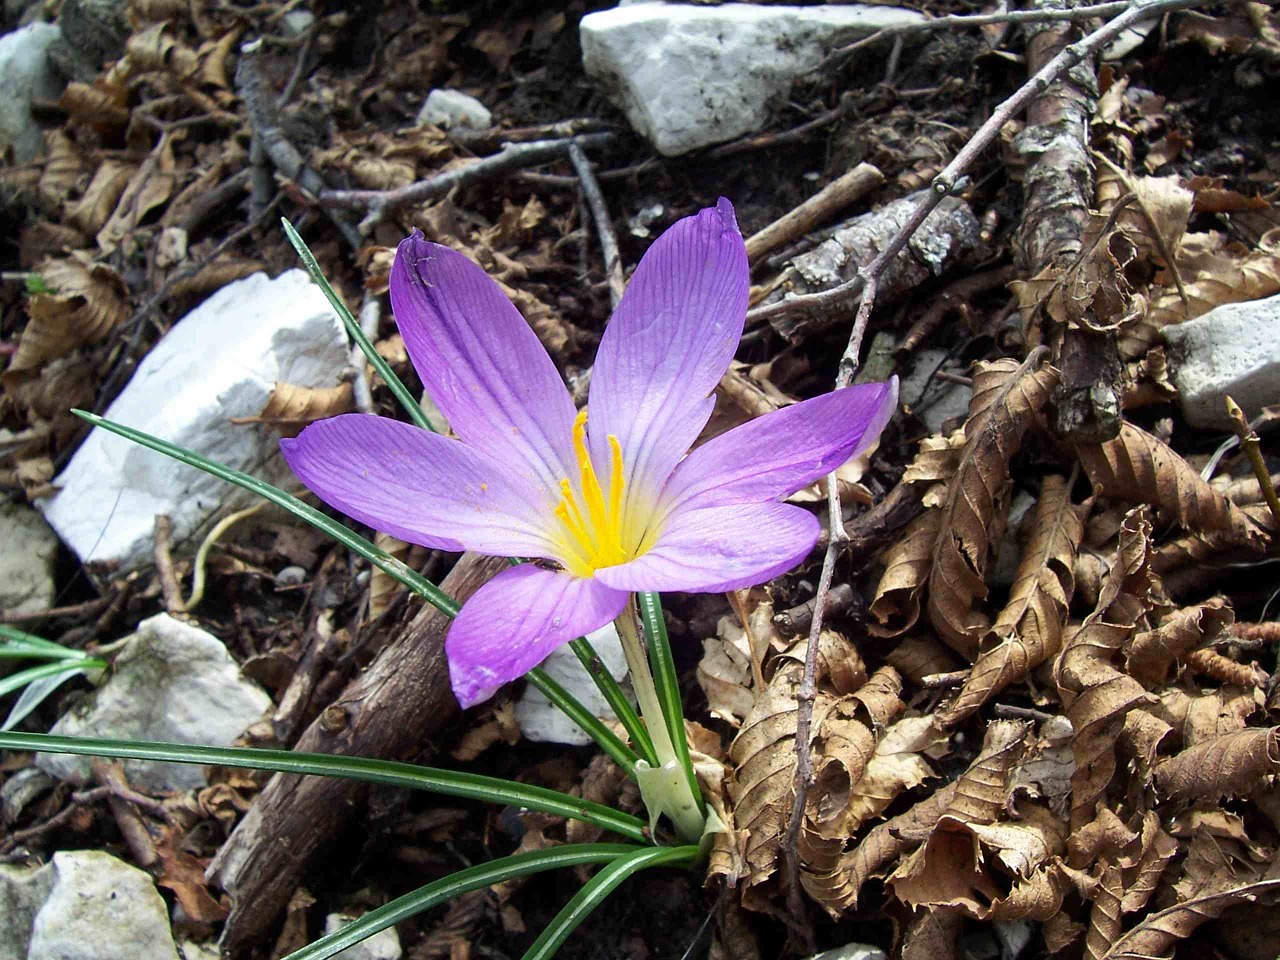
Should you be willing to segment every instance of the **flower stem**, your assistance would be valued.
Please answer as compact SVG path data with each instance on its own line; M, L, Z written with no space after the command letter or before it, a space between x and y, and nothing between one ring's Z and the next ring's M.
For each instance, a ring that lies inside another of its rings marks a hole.
M615 622L641 712L645 720L661 770L666 775L662 778L648 777L642 779L642 791L652 817L662 812L669 816L682 836L690 842L698 842L706 823L698 798L693 792L674 742L653 677L647 655L647 647L638 630L636 605L634 595ZM652 792L643 790L646 782L653 785Z

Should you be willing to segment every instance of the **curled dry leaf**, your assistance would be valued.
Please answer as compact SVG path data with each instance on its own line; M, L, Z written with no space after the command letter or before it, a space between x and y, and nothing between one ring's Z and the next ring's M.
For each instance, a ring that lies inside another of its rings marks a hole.
M1173 611L1166 615L1155 629L1136 633L1125 646L1127 671L1135 678L1149 687L1161 685L1167 680L1170 666L1194 650L1213 642L1221 636L1234 621L1234 613L1225 597L1217 596L1205 602Z
M78 201L68 206L65 213L65 220L87 235L95 234L106 223L137 168L135 164L108 158L97 169L93 178Z
M960 666L953 652L931 636L925 635L915 635L898 640L885 656L888 663L914 684L919 685L925 676L954 672Z
M1216 799L1227 796L1246 796L1261 786L1266 778L1280 772L1280 727L1262 729L1250 728L1215 737L1192 746L1158 766L1155 772L1157 788L1161 796L1179 802Z
M887 552L883 574L870 610L878 623L869 628L881 636L895 636L912 627L918 618L923 587L928 583L928 608L931 621L942 640L970 661L977 654L977 639L988 626L985 617L974 607L987 593L984 577L994 540L998 540L1007 510L1010 462L1023 436L1044 409L1059 375L1050 367L1035 368L1038 354L1022 365L1011 359L977 365L962 450L945 488L945 500L913 521L902 539ZM932 478L944 469L953 452L925 449L915 463L921 479Z
M1041 724L1038 736L1031 744L1026 754L1010 775L1010 792L1017 796L1027 795L1045 800L1053 811L1060 816L1066 813L1070 793L1071 777L1076 767L1071 749L1073 730L1069 721L1063 716L1055 716Z
M28 303L29 320L6 374L32 370L83 345L99 342L130 315L126 286L116 271L103 264L93 263L85 254L75 254L70 257L46 261L36 271L50 292L32 295Z
M132 34L125 47L129 73L134 76L157 72L170 73L181 79L190 77L195 74L200 64L195 52L169 34L169 23L159 22Z
M122 193L111 215L97 233L96 239L102 253L111 253L132 234L149 213L169 200L179 177L173 152L172 138L165 133L145 161L134 172Z
M1055 475L1045 476L1032 527L1032 533L1016 573L1009 600L984 639L984 648L957 697L938 712L936 721L944 727L954 726L975 712L986 701L1031 670L1055 656L1061 648L1063 629L1074 588L1074 567L1076 551L1083 535L1082 515L1088 509L1071 504L1065 478Z
M735 617L725 616L720 619L717 628L717 637L703 639L703 653L696 670L697 680L707 699L709 711L712 716L739 727L750 712L755 699L752 689L752 662L751 645L747 633ZM759 607L772 607L769 603Z
M849 836L855 835L862 827L878 816L901 794L922 784L937 775L926 757L936 757L945 752L948 736L936 726L929 716L903 718L889 727L878 742L861 778L852 786L844 813L844 829Z
M1146 917L1114 943L1101 960L1146 960L1167 955L1168 950L1177 943L1188 938L1199 926L1222 915L1225 910L1238 903L1251 902L1263 894L1273 895L1280 890L1280 879L1256 881L1205 894L1161 910Z
M235 418L234 423L268 423L285 427L299 428L311 422L348 412L354 408L354 386L349 382L332 387L305 387L288 383L276 382L263 408L257 416L249 418Z
M375 567L371 570L369 584L369 605L368 616L369 620L377 619L389 608L396 595L402 588L400 582L379 568ZM417 570L412 554L423 549L382 532L375 532L375 544L381 549Z
M1193 694L1172 686L1160 694L1160 716L1181 738L1181 744L1186 748L1243 729L1246 721L1262 707L1262 690L1234 686L1225 686L1215 690Z
M1055 843L1041 835L1045 829L1057 831L1059 848L1063 832L1061 822L1047 812L1035 822L1023 823L1023 831L981 830L1005 819L1010 774L1025 748L1029 725L1019 721L993 721L988 727L981 752L956 784L956 792L922 845L900 863L887 881L897 897L913 907L930 905L960 908L975 919L984 917L988 905L1003 894L981 849L988 848L1002 863L1007 855L1029 873L1052 852Z
M1157 582L1149 568L1151 527L1144 508L1137 508L1123 522L1116 559L1102 587L1098 605L1067 643L1055 667L1055 681L1075 733L1072 748L1077 767L1072 779L1072 830L1076 830L1093 819L1095 806L1104 793L1116 768L1115 745L1125 715L1133 706L1153 700L1139 683L1118 669L1112 661L1130 635L1159 601Z
M1245 514L1208 483L1178 454L1161 441L1132 423L1124 422L1117 438L1099 445L1082 445L1076 448L1082 464L1098 494L1157 506L1176 518L1186 529L1222 542L1260 547L1267 541L1266 534Z

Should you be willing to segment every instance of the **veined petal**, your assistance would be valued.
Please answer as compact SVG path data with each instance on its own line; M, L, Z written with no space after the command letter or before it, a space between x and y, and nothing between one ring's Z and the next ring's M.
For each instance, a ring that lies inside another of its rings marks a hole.
M689 509L718 505L762 502L788 496L872 447L897 407L898 382L896 377L887 382L851 386L782 409L747 422L703 444L678 465L663 495L664 509Z
M647 507L709 418L714 402L710 395L727 368L741 336L748 300L749 272L744 244L730 202L722 198L717 205L676 223L655 242L643 258L603 336L593 370L589 404L589 429L593 458L602 472L610 462L608 435L617 437L623 457L628 504L639 497Z
M310 424L297 438L280 440L282 454L299 479L329 505L374 528L413 543L454 551L466 549L494 555L547 556L554 550L544 533L545 522L535 511L537 496L504 463L457 440L438 436L408 424L370 415L346 414Z
M794 567L808 555L819 537L819 520L803 508L781 503L751 505L717 506L698 509L677 509L668 518L658 541L647 553L628 563L596 570L596 580L621 591L723 592L761 584Z
M426 241L417 230L398 247L390 279L390 293L396 320L414 365L426 389L461 439L505 462L546 491L553 502L559 497L559 480L574 476L571 431L575 411L569 394L554 365L531 328L491 277L468 258L446 247Z
M627 594L594 580L525 564L501 572L467 601L450 627L445 642L452 688L460 704L465 708L489 698L500 686L525 674L562 644L597 629L617 617L625 606Z

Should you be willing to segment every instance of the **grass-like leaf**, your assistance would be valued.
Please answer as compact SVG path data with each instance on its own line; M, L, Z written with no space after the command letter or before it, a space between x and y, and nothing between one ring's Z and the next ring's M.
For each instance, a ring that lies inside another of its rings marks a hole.
M684 769L700 811L705 817L706 807L691 759L684 725L682 703L677 674L665 624L659 594L650 592L640 592L636 598L647 642L650 663L654 676L654 681L664 717L677 758Z
M648 731L620 685L613 677L587 638L581 637L569 643L571 648L582 665L607 701L642 757L653 767L658 766L657 755Z
M524 955L522 960L549 960L569 935L627 878L644 869L664 865L690 865L698 859L699 847L692 845L687 846L648 848L616 858L590 879L548 925Z
M561 868L609 862L644 849L622 844L580 844L563 846L517 854L465 869L422 887L366 914L343 928L287 956L284 960L327 960L346 948L414 915L462 894L514 878Z
M5 625L0 625L0 659L84 660L90 659L90 655L84 651L73 649Z
M107 664L101 660L86 658L75 660L58 660L27 669L0 679L0 696L4 696L39 680L63 674L72 675L88 671L105 669Z
M78 408L74 413L94 425L250 491L278 505L363 557L449 616L456 615L460 605L432 583L400 561L330 517L277 487L242 472L217 463L185 448Z
M311 251L287 218L281 218L284 232L299 255L312 280L319 286L345 326L350 337L360 348L365 357L387 384L415 424L431 432L435 432L421 407L368 338L359 323L325 277Z
M526 673L526 679L552 703L589 735L592 739L634 779L635 765L640 757L631 749L598 718L544 670L535 667Z
M329 776L433 792L438 794L526 808L589 823L645 844L650 842L643 823L637 818L597 803L541 787L473 774L379 759L276 750L231 747L223 748L171 743L57 736L45 734L0 733L0 748L107 757L232 766L296 774Z

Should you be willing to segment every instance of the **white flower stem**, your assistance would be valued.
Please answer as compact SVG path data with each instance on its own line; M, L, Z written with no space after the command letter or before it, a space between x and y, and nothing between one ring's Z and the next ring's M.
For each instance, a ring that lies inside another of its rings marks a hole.
M663 780L659 795L645 798L653 813L667 813L681 834L688 842L699 842L705 826L705 820L676 751L649 664L646 645L638 630L635 601L633 596L615 622L635 693L661 769L671 774ZM661 810L652 810L655 800Z

